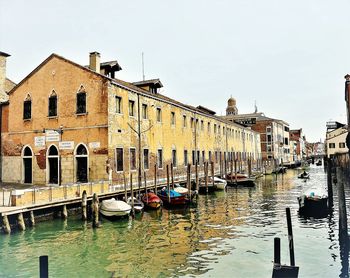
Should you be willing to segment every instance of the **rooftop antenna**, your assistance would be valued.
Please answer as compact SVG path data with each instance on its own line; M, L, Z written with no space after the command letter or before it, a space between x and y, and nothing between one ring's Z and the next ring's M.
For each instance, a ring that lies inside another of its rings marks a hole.
M144 66L144 54L142 51L142 71L143 81L145 81Z

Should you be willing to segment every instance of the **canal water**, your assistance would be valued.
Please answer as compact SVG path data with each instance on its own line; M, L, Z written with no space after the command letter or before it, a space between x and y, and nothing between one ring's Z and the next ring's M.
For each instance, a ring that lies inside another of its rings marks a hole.
M298 170L289 170L283 177L267 176L260 178L255 188L228 188L227 192L219 192L209 195L200 195L197 207L146 212L133 219L124 219L112 222L102 219L102 228L92 230L91 223L84 224L78 217L70 217L65 221L59 219L38 223L36 227L9 235L0 235L0 277L39 277L38 259L39 255L49 255L49 272L51 277L213 277L271 277L273 256L273 237L281 237L281 262L289 264L288 241L285 207L291 207L296 265L300 266L299 277L348 277L347 268L348 253L341 257L338 236L338 221L336 188L334 197L335 211L331 216L319 219L308 219L298 216L298 208L297 197L306 186L313 184L326 185L326 178L322 167L311 167L311 179L305 182L297 178ZM346 185L347 204L349 202L350 193Z

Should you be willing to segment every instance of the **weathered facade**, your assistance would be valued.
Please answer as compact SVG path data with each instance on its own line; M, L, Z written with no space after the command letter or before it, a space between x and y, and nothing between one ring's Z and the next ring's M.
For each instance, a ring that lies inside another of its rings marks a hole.
M63 184L91 182L106 180L115 183L123 183L124 175L128 177L129 173L138 173L137 169L141 166L141 173L153 174L154 164L158 165L158 175L164 176L165 165L173 163L175 169L185 171L185 166L189 163L208 161L220 162L220 158L256 159L260 158L260 138L258 133L250 129L217 117L215 113L203 107L194 107L183 104L158 93L158 88L162 86L159 79L130 83L115 79L115 72L121 69L116 61L100 63L98 52L90 53L90 67L84 67L55 54L51 55L23 80L10 92L8 109L3 113L2 153L3 157L3 181L37 184Z
M344 125L344 126L336 128L337 129L328 129L326 135L326 142L325 140L327 158L329 158L335 155L335 154L344 153L348 153L349 150L346 145L346 140L348 133L348 129L347 125Z

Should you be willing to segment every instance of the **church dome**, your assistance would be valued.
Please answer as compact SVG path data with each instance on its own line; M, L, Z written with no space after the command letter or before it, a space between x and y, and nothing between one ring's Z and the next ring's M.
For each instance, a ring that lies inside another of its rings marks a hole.
M234 97L233 99L232 95L228 100L228 106L235 106L236 105L236 101Z

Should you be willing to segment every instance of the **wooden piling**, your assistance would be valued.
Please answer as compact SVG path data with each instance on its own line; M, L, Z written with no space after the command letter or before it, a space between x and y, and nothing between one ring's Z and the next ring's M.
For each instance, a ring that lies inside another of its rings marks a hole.
M146 173L144 170L144 181L145 193L144 193L146 196L147 204L148 202L147 186ZM140 197L139 197L140 199L142 198Z
M67 219L68 215L67 209L66 205L63 205L62 210L62 215L61 213L62 219Z
M82 219L83 221L87 220L87 194L85 190L84 190L82 194L82 200L81 204L82 210Z
M204 171L205 179L206 193L208 193L208 164L206 161L204 164Z
M169 172L169 165L166 165L167 182L168 197L168 201L170 205L170 187Z
M30 211L30 224L33 228L35 225L35 219L34 212L32 211Z
M189 195L191 199L192 194L191 196L191 164L188 164L187 167L187 187L189 191Z
M48 270L48 256L46 255L44 256L40 256L39 259L39 266L40 278L47 278L49 277Z
M274 239L274 264L280 265L281 263L281 258L280 253L281 255L281 249L280 238L276 237Z
M295 266L294 248L293 236L292 227L291 217L290 208L286 208L287 223L288 231L289 248L290 256L290 264L291 266Z
M230 168L230 178L232 184L233 178L233 161L231 157Z
M100 227L99 218L99 201L98 197L96 193L93 194L92 207L92 216L93 222L92 224L94 228L96 228Z
M155 194L157 194L157 163L155 163L154 168L154 186Z
M23 213L19 213L17 216L18 228L20 229L18 230L25 231L26 227L25 226L24 218L23 217Z
M235 167L234 171L235 169L235 182L237 185L237 159L235 159L234 169Z
M173 163L171 163L171 184L173 190L174 188L174 176L173 167Z
M339 219L339 233L340 235L344 234L348 234L347 222L347 218L346 203L344 189L344 184L343 180L344 176L342 171L340 167L338 165L337 174L337 179L338 195L338 199Z
M9 234L11 233L11 227L9 223L8 217L7 215L3 215L2 218L3 225L3 229L4 233Z
M132 207L131 214L133 218L135 214L134 205L134 197L133 186L132 173L130 173L130 183L131 199L131 209ZM126 201L127 203L127 198Z
M328 159L327 162L327 180L328 198L328 208L331 209L332 209L333 205L333 194L332 177L332 159Z
M196 185L196 189L198 193L199 190L199 183L198 168L198 161L196 161L195 167L195 171Z
M214 172L214 162L211 162L211 172L212 184L213 188L215 184L214 177L215 173Z

